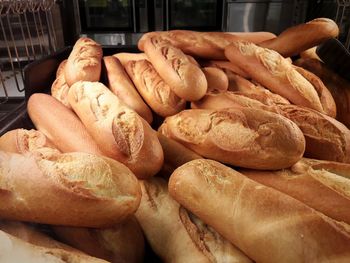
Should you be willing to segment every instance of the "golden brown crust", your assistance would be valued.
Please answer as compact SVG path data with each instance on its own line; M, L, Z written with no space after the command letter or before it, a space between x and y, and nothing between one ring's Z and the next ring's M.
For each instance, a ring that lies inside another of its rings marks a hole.
M235 64L231 63L230 61L224 60L212 60L204 64L204 66L214 67L219 68L225 71L226 72L228 71L238 75L245 78L249 78L249 75Z
M153 250L166 262L180 263L181 262L199 262L203 263L216 262L252 262L245 255L225 240L212 229L203 223L196 217L188 212L169 196L166 181L160 178L153 178L147 181L141 181L142 198L140 206L136 213L136 216Z
M31 96L28 102L27 110L29 115L37 130L45 134L46 137L62 152L83 152L101 155L103 154L87 130L79 119L75 114L56 99L46 94L36 93Z
M181 143L204 157L216 160L233 165L251 168L262 169L279 169L290 166L297 162L302 157L305 147L305 142L304 137L301 131L294 123L280 115L257 109L247 108L246 107L218 110L187 110L171 117L168 117L160 128L162 134Z
M155 113L163 117L171 116L179 112L184 109L186 105L186 101L177 96L173 91L169 85L164 82L164 81L159 75L154 68L151 63L146 60L140 60L138 61L132 61L128 62L125 66L128 73L130 77L133 81L138 90L142 96Z
M155 175L161 168L163 161L163 154L162 149L155 132L144 119L140 117L137 113L128 107L101 83L85 82L78 82L71 87L68 95L70 103L77 114L84 124L86 128L95 140L105 155L123 163L131 169L138 178L146 178Z
M181 50L172 46L169 42L156 37L151 37L146 39L145 44L145 52L155 69L161 77L170 87L176 95L185 100L194 101L199 99L204 96L207 90L207 82L204 74L199 67L191 62Z
M134 53L120 52L122 53L117 53L113 55L113 56L117 58L123 66L124 67L130 61L147 60L149 59L145 53Z
M276 52L272 50L262 48L247 42L237 42L225 48L225 54L231 62L235 63L242 69L248 73L252 78L265 87L272 91L286 98L294 104L311 108L323 112L323 108L317 93L313 86L299 73L293 68L292 64Z
M326 18L317 18L306 23L291 27L282 32L277 38L265 41L258 45L262 47L271 49L276 51L285 57L289 57L295 55L297 55L301 52L318 45L330 38L337 37L339 33L339 29L337 25L333 20Z
M152 113L149 108L145 103L137 91L134 85L125 71L122 65L117 58L112 56L108 56L103 58L104 64L106 68L108 81L108 86L113 93L122 101L128 106L135 111L149 123L151 123L153 119Z
M66 82L65 77L65 72L64 74L66 63L67 63L67 59L61 62L57 70L56 75L56 79L53 83L51 87L51 95L54 97L64 105L70 109L71 109L67 98L68 94L69 87Z
M224 71L218 68L214 67L205 67L201 69L204 73L207 80L208 86L207 93L218 93L227 91L228 87L228 78Z
M66 82L69 86L73 85L76 81L99 81L101 72L102 47L97 43L91 39L83 37L78 39L74 46L72 51L67 60L64 70L64 74Z
M201 159L192 161L178 168L172 175L169 182L169 194L182 205L194 213L244 252L255 262L284 262L288 263L301 262L347 262L350 255L350 235L349 226L338 222L320 213L291 197L273 189L257 183L228 167L214 161ZM218 210L218 201L221 205Z
M56 78L58 78L60 76L65 74L64 71L65 66L67 62L67 59L66 59L62 61L59 65L56 72Z
M109 158L95 156L90 154L80 153L59 154L55 153L36 155L31 154L21 155L2 152L0 158L1 167L0 174L0 194L5 202L0 208L1 218L50 224L92 227L110 226L121 221L133 213L138 207L140 200L140 189L136 178L127 167Z

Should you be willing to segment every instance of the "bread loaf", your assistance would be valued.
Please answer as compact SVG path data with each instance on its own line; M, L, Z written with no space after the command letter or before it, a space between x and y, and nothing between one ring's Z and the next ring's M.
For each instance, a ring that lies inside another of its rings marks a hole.
M0 262L15 262L38 263L102 263L106 263L106 261L91 257L78 252L68 251L64 249L58 248L49 248L35 245L31 244L4 232L0 230Z
M112 56L108 56L103 58L104 64L106 69L108 81L108 86L113 93L122 101L128 106L135 111L149 123L151 123L153 119L152 113L139 94L136 90L132 82L129 78L122 65L117 58Z
M324 113L324 110L317 93L313 86L299 73L294 69L291 63L286 60L276 52L271 50L262 48L247 42L237 42L225 48L225 54L232 63L236 63L239 67L248 73L252 78L265 87L274 92L286 98L294 104L311 108Z
M305 156L312 158L350 163L350 130L340 122L330 117L313 110L293 105L280 105L281 112L280 113L298 125L305 137L306 143Z
M122 53L117 53L112 56L116 57L119 60L121 64L125 67L126 64L130 61L147 60L149 59L145 53L134 53L120 52Z
M350 165L333 162L322 162L318 160L312 160L312 164L307 160L303 159L290 168L279 171L260 171L244 169L240 170L244 175L257 182L282 192L294 198L332 218L338 221L342 221L350 225Z
M55 148L55 147L52 143L42 132L34 130L17 129L9 131L0 137L0 151L2 151L23 154L21 153L31 152L44 147Z
M315 46L311 48L304 51L300 53L300 57L303 59L315 59L321 61L322 61L319 56L318 56L316 52L317 48L317 46Z
M53 83L51 87L51 95L54 97L67 107L71 108L67 99L69 87L67 83L66 84L64 69L67 62L67 60L63 60L60 64L57 70L56 75L56 79Z
M181 143L204 157L216 160L236 166L259 169L279 169L288 167L300 160L304 152L305 146L304 136L300 130L294 123L280 115L261 110L241 107L243 108L238 108L218 110L187 110L171 117L168 117L160 128L162 134Z
M304 68L312 72L318 76L324 83L331 93L335 101L336 105L337 113L336 115L338 120L345 124L348 127L350 127L350 82L349 82L338 75L326 67L326 65L319 61L314 59L300 59L295 62L295 64Z
M130 77L133 81L138 90L142 96L155 113L163 117L171 116L186 108L186 101L177 96L168 84L167 85L154 68L151 63L146 60L140 60L138 61L131 61L126 64L125 67Z
M200 98L204 96L207 90L207 82L204 74L199 67L193 64L181 50L172 46L169 41L167 41L154 37L146 38L144 49L150 61L163 80L167 83L177 96L183 99L191 101L199 100Z
M199 219L187 211L169 196L166 181L160 178L152 178L147 181L141 181L142 197L141 203L139 208L135 214L144 232L147 239L155 253L158 254L165 263L172 262L170 263L190 262L194 263L201 262L225 262L229 263L234 262L252 262L250 259L215 232L213 229L206 225Z
M113 263L139 263L143 262L144 250L144 240L142 231L135 217L130 218L110 228L99 229L57 226L53 227L54 232L60 240L92 256L103 259Z
M318 45L327 40L331 38L337 37L339 33L339 29L337 25L333 20L326 18L317 18L315 19L303 24L288 28L275 38L259 43L259 46L271 49L276 51L285 57L289 57L295 55L297 55L301 52Z
M54 152L50 154L34 155L29 153L24 155L0 152L0 196L1 200L0 217L6 219L52 224L76 226L95 227L109 226L117 223L134 213L140 203L140 189L136 178L127 167L109 158L83 153L58 154Z
M61 152L83 152L101 155L103 155L99 148L77 116L70 110L54 98L46 94L36 93L29 98L27 108L29 116L36 128L38 130L44 134Z
M216 93L223 92L227 91L228 87L228 78L226 74L221 69L214 67L206 67L202 68L202 70L205 75L208 85L207 93Z
M286 263L305 262L332 262L343 263L348 262L350 255L350 228L347 224L338 222L316 211L297 200L285 194L255 182L230 168L215 161L202 159L192 161L178 168L172 175L169 182L169 193L177 201L186 208L194 213L206 223L212 227L240 249L255 262L268 263L282 262Z
M69 87L78 81L99 81L101 72L102 47L97 43L91 39L83 37L77 41L73 47L72 51L69 56L66 64L64 68L65 79Z
M70 104L101 149L104 155L117 160L123 163L133 171L138 178L146 178L155 175L161 168L163 161L163 154L162 149L155 132L144 119L140 117L137 113L129 108L101 83L95 82L79 82L71 86L68 97Z
M246 78L250 78L250 77L245 71L240 68L235 64L231 63L230 61L224 60L212 60L204 64L204 66L214 67L219 68L227 72L227 71L232 72L239 75L240 76Z

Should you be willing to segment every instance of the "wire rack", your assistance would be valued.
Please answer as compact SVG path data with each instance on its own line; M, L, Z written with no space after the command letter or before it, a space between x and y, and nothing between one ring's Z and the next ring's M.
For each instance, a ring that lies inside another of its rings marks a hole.
M337 0L337 9L335 19L336 22L339 26L341 31L346 31L342 33L345 35L345 40L344 44L348 50L350 47L350 0Z
M52 12L52 8L55 4L55 0L0 0L0 94L0 104L4 104L10 97L24 97L23 74L23 67L27 64L42 57L52 53L56 50L56 45L57 41L55 32Z

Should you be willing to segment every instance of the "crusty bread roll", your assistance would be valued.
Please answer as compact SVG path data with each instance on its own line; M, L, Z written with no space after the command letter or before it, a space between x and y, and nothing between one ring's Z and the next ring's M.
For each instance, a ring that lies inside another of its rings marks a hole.
M51 87L51 95L54 97L67 107L71 109L67 98L68 94L69 87L67 83L66 84L64 69L67 62L67 59L61 62L57 70L56 75L56 79L53 83Z
M174 46L180 49L185 53L197 57L212 59L218 59L220 60L225 59L224 50L225 47L234 41L240 40L244 40L257 43L274 38L274 34L267 32L240 33L236 32L227 33L219 32L200 32L184 30L170 30L172 31L152 32L144 34L138 42L138 46L140 50L144 50L145 43L148 38L156 36L168 41Z
M206 67L202 68L202 70L205 75L208 85L207 93L216 93L223 92L227 91L228 87L228 78L226 74L221 69L214 67Z
M44 147L55 148L54 144L41 132L36 130L17 129L9 131L0 137L0 151L2 151L23 154L21 153L31 152Z
M75 114L56 99L46 94L36 93L29 98L27 108L30 118L37 129L41 132L62 152L83 152L102 155L102 153L96 143L89 134L84 126Z
M155 113L163 117L171 116L186 108L186 101L177 96L168 84L162 79L154 68L151 63L146 60L139 60L137 61L131 61L126 64L125 67L130 77L133 81L136 87L142 96Z
M204 74L199 67L192 63L181 50L172 46L169 41L166 41L156 37L151 37L146 39L144 47L144 50L153 66L161 77L170 87L176 95L183 99L191 101L199 100L200 98L204 96L207 90L207 82Z
M350 224L350 165L333 162L324 162L317 160L311 160L303 159L290 168L279 171L262 171L243 169L239 171L254 181L275 189L295 198L296 199L334 219L340 221ZM348 177L343 177L344 173Z
M276 51L285 57L289 57L295 55L297 55L301 52L320 44L328 39L332 38L337 37L339 33L339 29L337 24L333 20L326 18L317 18L315 19L303 24L288 28L275 38L259 43L259 46L271 49Z
M300 59L295 62L295 64L304 68L312 72L318 76L324 83L331 93L335 101L337 110L337 119L343 123L348 127L350 127L350 82L344 79L329 69L327 68L325 64L317 60L313 59Z
M234 262L253 262L248 258L239 250L220 236L210 227L206 225L199 219L187 211L169 196L166 181L160 178L152 178L149 180L140 182L142 191L142 197L140 206L135 214L144 232L146 237L155 253L158 254L165 263L172 263L189 262L194 263L225 262L229 263Z
M100 229L57 226L53 227L54 232L59 239L65 243L70 245L94 257L101 258L113 263L139 263L143 262L144 250L144 240L142 231L135 217L132 217L110 228Z
M140 117L137 113L128 107L101 83L95 82L76 82L70 89L68 97L72 107L82 121L89 132L98 144L104 155L117 160L123 163L133 171L138 178L146 178L155 175L161 168L163 161L163 154L161 146L155 132L144 119Z
M321 79L311 72L304 69L300 67L294 66L295 69L306 79L312 84L318 94L321 103L323 108L324 113L329 116L335 118L336 116L336 105L334 100L330 92L325 86Z
M305 137L306 143L305 156L318 159L350 163L350 130L340 122L328 116L307 108L299 107L295 105L279 105L280 113L298 125Z
M149 59L145 53L134 53L120 52L122 53L117 53L112 56L116 57L119 60L121 64L125 67L126 64L130 61L147 60Z
M128 168L122 164L109 158L83 153L56 154L56 152L39 155L28 154L22 155L0 152L0 166L2 170L0 178L0 194L2 202L0 209L0 217L6 219L52 224L92 227L101 227L116 224L132 214L138 207L140 200L140 189L136 178Z
M349 261L350 255L350 226L336 221L316 211L295 199L278 191L255 182L230 168L215 161L202 159L189 162L177 169L170 178L169 185L169 193L177 201L186 208L194 213L206 223L212 227L239 248L255 262L267 263L282 262L286 263L305 262L331 262L344 263Z
M319 111L324 112L323 108L317 93L313 86L299 73L293 68L292 64L276 52L272 50L262 48L247 42L237 42L225 48L225 54L231 62L237 64L240 68L248 73L252 78L265 87L274 92L286 98L293 103L299 105L311 108Z
M60 248L50 248L31 244L11 235L0 230L0 262L15 262L38 263L81 263L106 263L107 261L102 260L92 257L85 255L85 254Z
M69 86L73 85L76 81L99 81L101 72L102 47L97 43L91 39L85 37L81 37L75 44L67 60L67 62L64 68L65 78L66 82Z
M305 149L305 139L300 129L292 122L286 118L276 114L262 110L242 107L243 108L237 108L218 110L187 110L171 117L168 117L160 128L162 134L181 143L204 157L216 160L233 165L258 169L279 169L289 167L301 159Z
M136 90L133 84L129 78L122 65L117 58L112 56L108 56L103 58L104 64L106 69L108 81L108 86L113 93L122 101L128 106L135 111L149 123L151 123L153 119L152 113L149 108L145 103Z

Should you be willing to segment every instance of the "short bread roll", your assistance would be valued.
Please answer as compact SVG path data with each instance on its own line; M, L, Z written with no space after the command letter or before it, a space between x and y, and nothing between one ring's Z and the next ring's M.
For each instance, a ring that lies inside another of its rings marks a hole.
M101 72L102 47L97 43L90 38L82 37L75 44L72 51L69 56L66 64L64 68L64 74L66 82L69 86L73 85L76 81L99 81Z
M279 169L289 167L301 159L305 149L305 139L300 129L291 121L277 114L258 109L244 108L237 108L218 110L187 110L171 117L168 117L160 128L162 134L181 143L204 157L209 158L233 165L258 169Z
M174 91L176 95L185 100L192 101L198 100L205 95L207 88L207 82L204 74L198 66L192 63L180 49L174 47L167 41L154 37L146 38L144 49L150 61L160 76L170 87Z
M104 155L117 160L123 163L133 171L138 178L146 178L155 175L160 169L163 163L163 152L155 131L150 127L148 123L133 110L128 107L101 83L95 82L78 82L70 88L69 95L69 101L72 107L101 149Z
M56 152L39 156L31 154L22 155L0 152L0 196L1 200L0 217L7 219L51 224L92 227L101 227L116 224L132 214L138 207L140 200L140 189L136 178L128 168L122 164L109 158L83 153L56 154Z
M331 262L344 263L349 261L350 255L350 226L336 221L316 211L297 200L272 188L261 185L230 168L216 161L200 159L189 162L175 170L169 181L169 192L172 197L187 209L191 211L239 248L249 257L256 262L268 263L323 262Z

